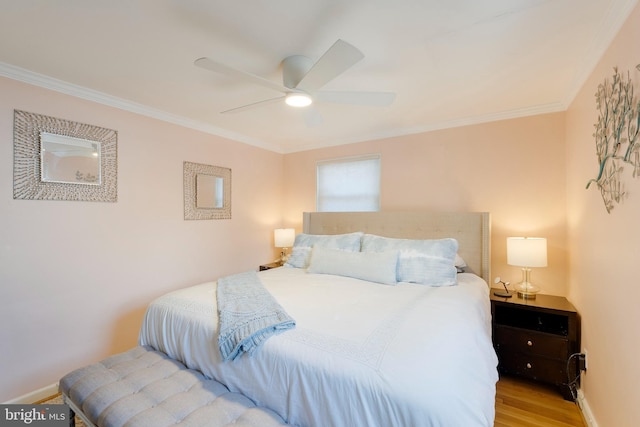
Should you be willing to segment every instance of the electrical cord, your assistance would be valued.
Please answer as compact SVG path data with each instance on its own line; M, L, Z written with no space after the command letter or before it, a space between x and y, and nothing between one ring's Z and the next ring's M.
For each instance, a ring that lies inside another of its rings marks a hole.
M574 403L577 399L578 385L580 377L580 371L572 381L570 374L570 368L571 362L573 358L578 358L584 354L580 353L574 353L569 356L567 363L566 369L567 375L567 382L568 380L567 386L568 386L574 401Z

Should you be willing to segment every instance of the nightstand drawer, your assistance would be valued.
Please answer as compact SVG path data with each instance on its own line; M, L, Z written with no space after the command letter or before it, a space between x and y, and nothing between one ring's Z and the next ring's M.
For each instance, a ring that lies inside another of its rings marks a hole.
M519 353L513 354L500 354L499 351L498 355L500 359L500 367L503 371L532 379L560 385L567 381L565 370L567 363L560 360L552 359Z
M568 348L568 341L562 337L538 332L495 325L494 330L494 342L499 344L500 350L504 352L518 352L535 355L541 355L549 358L558 359L566 362L569 355Z

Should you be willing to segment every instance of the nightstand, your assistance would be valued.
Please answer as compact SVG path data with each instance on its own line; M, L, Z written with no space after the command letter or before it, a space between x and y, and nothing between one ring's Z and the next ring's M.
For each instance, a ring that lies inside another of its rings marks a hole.
M260 265L259 267L259 271L269 270L270 269L280 267L283 265L282 262L278 261L276 261L271 263Z
M579 319L577 311L569 301L563 297L538 294L535 300L527 300L515 297L505 298L496 296L491 292L491 305L493 341L498 358L500 372L519 376L554 385L558 388L566 400L574 400L570 389L567 383L578 375L578 368L575 357L568 366L567 365L570 355L579 352Z

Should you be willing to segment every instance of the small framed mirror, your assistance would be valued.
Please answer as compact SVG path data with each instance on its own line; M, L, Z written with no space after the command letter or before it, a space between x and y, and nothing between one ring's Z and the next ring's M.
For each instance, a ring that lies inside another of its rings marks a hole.
M186 220L223 219L231 219L231 169L227 168L203 164L194 163L184 161L184 216Z

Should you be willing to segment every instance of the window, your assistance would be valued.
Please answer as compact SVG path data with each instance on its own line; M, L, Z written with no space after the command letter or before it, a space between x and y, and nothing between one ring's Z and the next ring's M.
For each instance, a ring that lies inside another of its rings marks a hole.
M357 211L378 211L380 207L380 154L360 157L355 157L325 161L317 163L317 211L334 212Z

